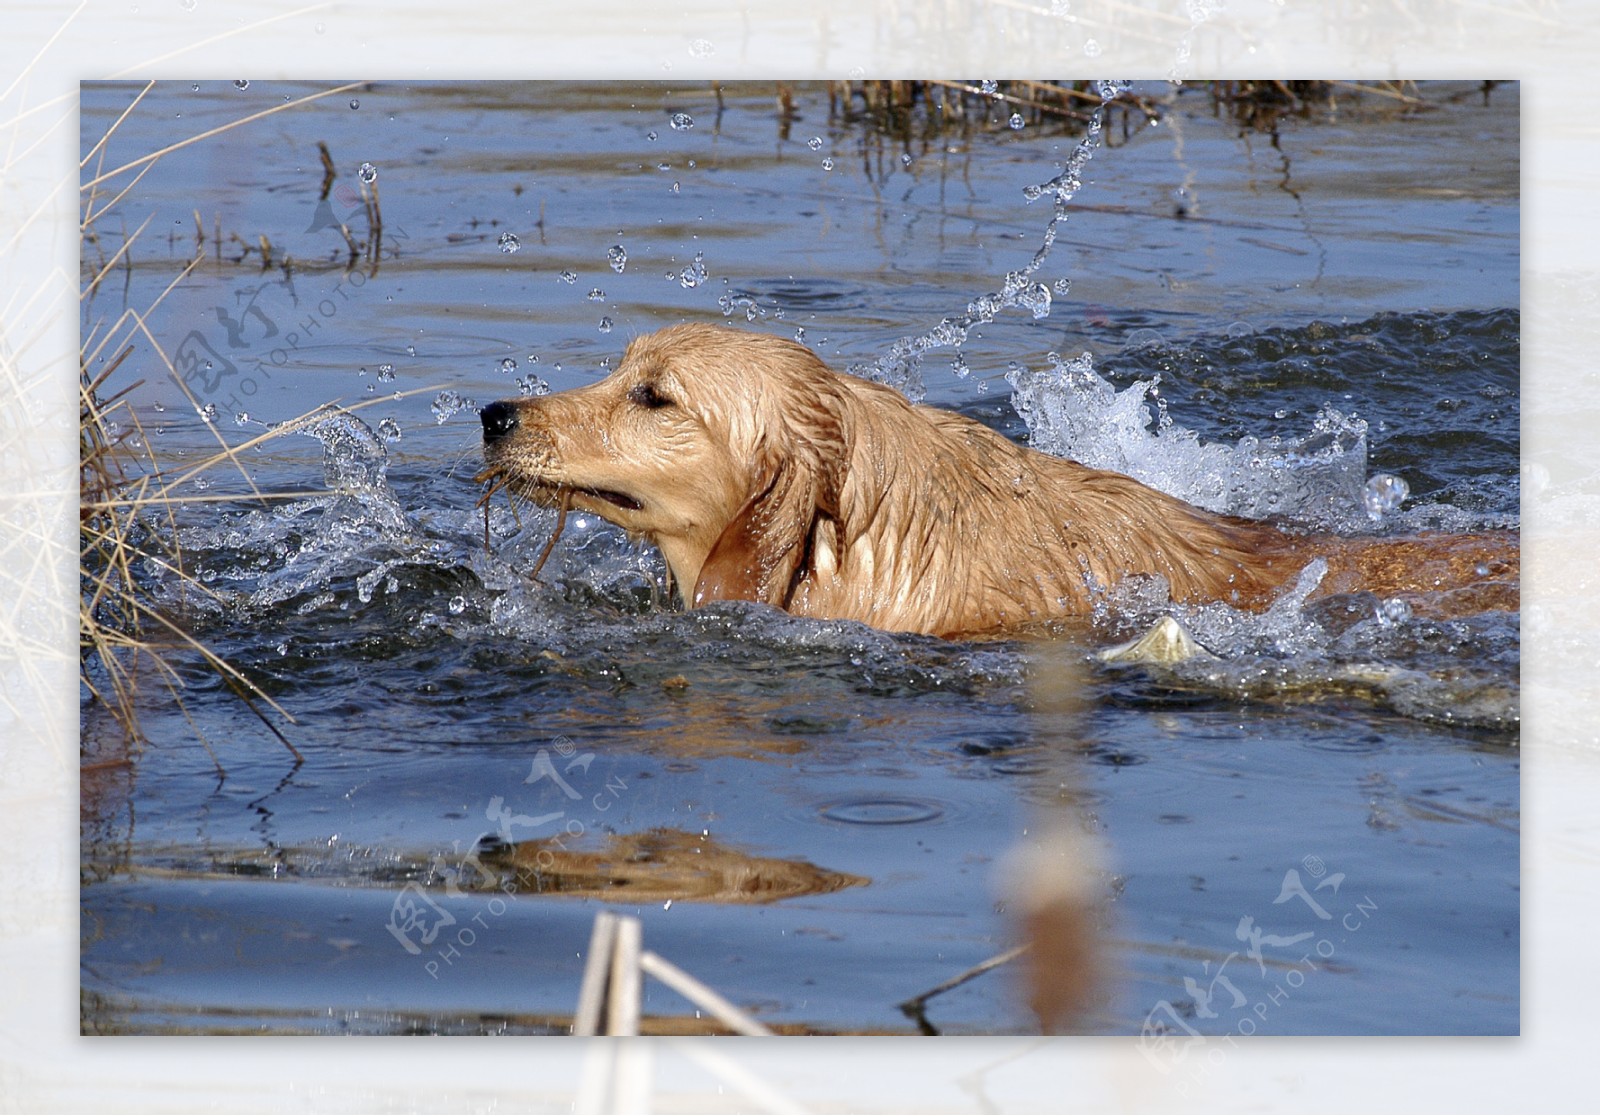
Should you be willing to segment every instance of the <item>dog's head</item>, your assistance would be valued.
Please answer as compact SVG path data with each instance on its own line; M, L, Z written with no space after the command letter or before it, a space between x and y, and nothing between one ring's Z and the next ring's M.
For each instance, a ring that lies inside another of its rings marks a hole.
M550 396L499 401L481 411L487 473L546 507L568 501L658 545L688 603L722 599L757 600L784 607L820 524L837 519L847 438L839 378L805 347L783 339L716 326L688 323L635 339L616 370L600 383Z

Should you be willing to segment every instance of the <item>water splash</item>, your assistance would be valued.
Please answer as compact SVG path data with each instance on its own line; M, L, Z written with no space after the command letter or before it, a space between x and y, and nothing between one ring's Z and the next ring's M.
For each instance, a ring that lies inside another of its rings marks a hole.
M1367 423L1326 406L1314 419L1309 431L1299 438L1245 436L1232 444L1201 442L1197 433L1174 422L1159 394L1159 375L1119 390L1096 372L1090 353L1069 360L1051 352L1042 368L1013 365L1007 376L1014 391L1013 405L1028 426L1032 447L1095 467L1124 473L1188 502L1223 514L1296 520L1336 531L1371 527L1366 499Z
M920 371L924 356L931 349L961 346L974 328L991 322L1007 309L1024 308L1037 320L1048 316L1052 302L1051 288L1034 278L1049 257L1061 223L1068 218L1068 204L1082 186L1081 174L1101 141L1106 107L1132 84L1120 79L1095 82L1102 103L1092 113L1084 134L1057 175L1045 183L1028 186L1023 193L1028 203L1049 195L1054 205L1041 244L1025 267L1006 273L1000 290L984 294L970 301L964 315L944 317L935 328L919 336L902 338L891 344L889 351L870 364L858 364L848 368L851 373L892 386L916 402L926 394ZM981 85L985 92L998 95L998 84L987 80Z

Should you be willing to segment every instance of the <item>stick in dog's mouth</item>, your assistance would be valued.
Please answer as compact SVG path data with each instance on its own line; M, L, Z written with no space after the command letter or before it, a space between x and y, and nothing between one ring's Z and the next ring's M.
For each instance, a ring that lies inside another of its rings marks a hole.
M511 485L512 478L500 466L489 466L474 476L475 482L490 485L476 503L484 512L484 543L486 553L490 550L489 515L489 503L496 494L505 489L515 514L515 492ZM578 491L595 494L587 489L576 489L562 485L543 485L555 495L558 518L555 529L547 541L528 576L530 580L538 581L538 576L564 530L573 492ZM640 506L630 500L629 504L636 508Z

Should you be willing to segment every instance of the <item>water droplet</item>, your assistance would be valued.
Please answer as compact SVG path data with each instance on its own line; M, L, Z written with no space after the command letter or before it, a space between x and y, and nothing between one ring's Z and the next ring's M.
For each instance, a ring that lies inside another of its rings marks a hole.
M703 58L711 56L715 50L714 44L705 39L696 39L689 46L689 52L692 57Z
M612 270L618 273L623 272L627 261L627 253L621 244L610 247L607 253L609 264Z
M1083 48L1085 55L1089 57L1098 57L1102 50L1100 44L1094 38L1090 38L1085 41Z
M598 327L599 333L608 333L612 331L613 326L612 319L608 316L603 316L600 320Z
M515 371L517 367L517 361L509 357L505 357L499 363L500 372L508 374Z
M819 137L814 137L807 142L807 146L814 151L820 150L823 145L823 140Z
M246 427L251 421L251 417L247 411L240 411L235 416L235 422L238 427Z
M593 288L588 292L587 297L588 301L595 302L599 302L605 300L605 294L603 290L599 288Z
M568 284L575 284L577 277L576 273L569 270L564 270L558 274L559 281Z
M377 174L377 169L371 162L363 162L358 171L358 177L364 182L369 184L375 181Z
M378 366L376 379L382 383L390 383L394 381L396 377L394 365L386 363Z
M998 81L993 79L982 79L980 82L980 89L983 94L993 97L998 95Z
M824 158L821 164L822 168L826 171L831 171L834 167L834 160L830 157L828 158Z
M680 191L680 183L674 180L669 189L669 193L678 194Z
M1020 113L1014 113L1009 117L1008 124L1009 128L1013 130L1021 130L1025 125L1025 121L1023 117Z
M379 422L378 432L385 440L391 442L400 440L402 433L400 426L393 418L384 418Z
M236 79L233 84L238 90L244 90L248 88L250 83L248 79Z
M477 410L476 403L447 388L436 396L431 406L432 411L438 424L442 424L461 411L469 409Z
M646 136L647 140L653 142L658 139L658 133L654 130L650 130Z
M908 168L913 164L913 157L908 153L902 153L900 159L902 166Z
M467 606L467 602L464 596L457 595L451 598L448 604L448 608L451 613L458 615L464 612Z
M360 103L358 99L352 98L349 102L349 107L353 110L358 110L360 106Z
M1401 478L1388 474L1376 474L1368 481L1364 491L1364 503L1369 516L1374 520L1378 520L1398 509L1409 494L1409 485Z
M1069 278L1060 278L1054 281L1053 287L1054 293L1058 296L1064 297L1070 293L1071 282Z
M520 394L524 396L544 396L550 394L551 389L549 384L536 375L530 375L518 379L516 383Z
M324 34L326 29L324 22L319 22L314 25L314 32L319 35Z
M519 237L514 233L508 231L500 235L497 241L499 247L502 252L508 254L517 252L521 247Z
M707 275L702 252L697 252L693 258L690 266L683 269L679 276L680 285L685 288L695 288L706 279Z
M408 344L406 348L407 355L415 357L416 351L414 344Z
M181 6L185 11L193 11L196 7L197 0L180 0Z
M1406 601L1398 598L1392 598L1380 602L1376 610L1377 618L1381 627L1390 627L1404 622L1410 619L1412 615L1412 609Z
M966 379L970 374L970 368L961 352L957 351L953 356L951 362L952 373L959 379Z
M670 125L672 129L681 131L690 129L694 127L694 122L690 114L679 112L673 114L670 120Z
M199 83L191 83L191 91L196 92L200 91L200 87Z

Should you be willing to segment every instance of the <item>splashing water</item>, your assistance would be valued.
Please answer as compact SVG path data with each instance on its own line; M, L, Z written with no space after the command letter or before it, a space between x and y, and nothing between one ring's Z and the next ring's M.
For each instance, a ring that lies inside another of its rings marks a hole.
M1236 444L1202 443L1197 433L1174 422L1158 394L1159 377L1137 381L1120 391L1094 371L1091 354L1065 360L1051 352L1043 369L1013 365L1007 376L1014 391L1013 405L1028 426L1033 447L1095 467L1124 473L1198 506L1221 513L1258 518L1286 518L1340 531L1370 526L1366 498L1366 423L1327 407L1316 417L1309 432L1299 439L1243 437Z
M1006 309L1023 307L1037 320L1048 316L1051 306L1051 288L1033 278L1047 260L1061 224L1068 216L1068 204L1082 186L1081 174L1099 144L1103 130L1106 106L1132 85L1130 80L1101 80L1094 84L1102 103L1092 113L1084 134L1059 174L1047 182L1024 189L1024 199L1031 202L1048 194L1053 200L1053 210L1041 243L1026 267L1006 273L1000 291L986 293L971 301L962 317L946 316L934 329L920 336L901 338L872 364L857 364L848 370L854 374L890 385L917 402L926 394L919 367L929 349L961 346L973 328L991 322ZM982 86L985 93L999 96L997 82L985 81Z

